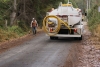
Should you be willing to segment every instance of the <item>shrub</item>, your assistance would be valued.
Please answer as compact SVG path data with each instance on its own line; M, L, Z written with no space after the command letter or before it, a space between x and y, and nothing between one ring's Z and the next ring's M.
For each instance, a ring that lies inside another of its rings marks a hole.
M24 35L25 33L20 27L16 26L11 26L13 27L1 28L0 29L0 42L3 41L15 38L19 37Z
M27 32L29 29L28 23L27 25L25 22L20 21L19 20L18 25L23 31Z

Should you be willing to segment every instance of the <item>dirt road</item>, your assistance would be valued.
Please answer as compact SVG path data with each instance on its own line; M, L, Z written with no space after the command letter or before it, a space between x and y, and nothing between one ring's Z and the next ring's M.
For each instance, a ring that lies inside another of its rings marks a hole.
M69 51L71 47L72 46L76 43L78 43L76 42L80 43L80 41L76 41L72 38L66 38L68 39L62 38L61 38L58 40L50 40L49 37L45 36L45 34L44 33L40 33L38 36L34 36L30 41L27 41L20 45L10 49L7 51L1 54L0 55L0 67L64 67L64 66L66 62Z

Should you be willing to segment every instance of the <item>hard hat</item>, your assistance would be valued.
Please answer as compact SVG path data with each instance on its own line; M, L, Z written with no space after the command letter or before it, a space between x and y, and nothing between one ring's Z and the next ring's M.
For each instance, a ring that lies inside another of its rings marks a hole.
M32 18L33 20L35 19L33 18Z

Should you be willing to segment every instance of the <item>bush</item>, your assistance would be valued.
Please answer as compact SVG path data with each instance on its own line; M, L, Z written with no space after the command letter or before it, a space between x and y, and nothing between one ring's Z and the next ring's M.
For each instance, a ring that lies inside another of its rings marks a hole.
M90 30L93 31L97 28L98 24L100 24L100 13L98 11L98 6L97 5L93 7L89 12L88 19L89 19L88 24Z
M99 39L100 37L100 12L98 12L98 6L96 5L89 11L88 20L89 20L88 24L89 28L93 35L98 37Z
M13 27L1 28L0 29L0 42L3 41L15 38L25 35L25 33L20 27L16 26L11 26Z
M20 21L19 20L18 25L23 31L27 32L29 29L28 23L27 25L25 22Z

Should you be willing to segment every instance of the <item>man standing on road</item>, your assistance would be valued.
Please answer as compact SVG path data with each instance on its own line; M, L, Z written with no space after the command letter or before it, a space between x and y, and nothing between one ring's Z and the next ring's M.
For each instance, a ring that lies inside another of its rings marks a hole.
M35 19L34 17L31 22L32 31L34 35L36 35L38 24L36 20Z

